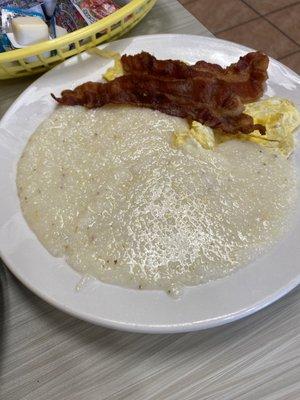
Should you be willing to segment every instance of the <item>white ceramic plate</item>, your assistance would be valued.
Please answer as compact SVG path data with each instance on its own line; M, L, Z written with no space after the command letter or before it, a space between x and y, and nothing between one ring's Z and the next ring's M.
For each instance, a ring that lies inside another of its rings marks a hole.
M43 299L66 312L86 320L109 327L131 331L150 332L181 332L207 328L223 324L248 315L270 304L294 288L300 281L300 211L295 218L295 225L280 243L265 255L246 267L226 278L203 285L186 289L182 297L176 301L160 291L142 291L126 289L102 283L98 281L90 281L79 292L74 289L81 277L62 260L52 257L42 246L28 227L21 213L15 185L16 164L29 137L40 123L53 111L55 104L50 97L50 91L58 95L63 88L72 88L88 80L99 80L103 72L112 62L98 57L83 54L70 59L44 75L31 85L16 101L3 118L0 125L0 253L10 270L29 288ZM121 40L107 45L108 48L124 53L135 53L145 50L160 58L171 58L180 59L192 63L200 59L223 65L228 65L250 50L242 46L212 38L184 35L154 35ZM300 107L300 77L275 60L271 60L269 70L269 78L266 96L276 95L291 99ZM300 146L294 154L298 170L300 170Z

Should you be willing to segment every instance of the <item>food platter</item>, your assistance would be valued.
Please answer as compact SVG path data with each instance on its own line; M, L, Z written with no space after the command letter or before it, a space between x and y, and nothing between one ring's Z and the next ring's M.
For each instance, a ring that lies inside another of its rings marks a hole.
M26 224L21 212L15 184L16 164L29 137L43 120L49 116L56 106L49 94L52 92L58 94L66 87L71 88L89 80L99 80L103 72L112 65L112 61L90 54L83 54L72 58L45 74L30 86L14 103L3 118L0 125L0 189L2 194L0 202L0 252L1 256L13 274L30 289L46 301L62 310L85 320L108 327L130 331L158 333L192 331L220 325L246 316L268 305L284 295L299 284L300 279L298 238L300 234L300 208L295 214L290 230L278 244L261 257L228 277L202 285L188 288L178 300L158 291L141 291L105 284L92 279L83 284L80 290L75 290L81 277L61 259L53 257L46 251ZM186 35L152 35L121 40L103 46L121 53L134 54L141 51L147 51L162 59L167 58L179 59L191 63L201 59L226 66L250 50L242 46L217 39ZM278 96L290 99L300 108L300 77L278 62L271 59L266 96ZM294 154L297 170L300 171L300 149L298 145Z

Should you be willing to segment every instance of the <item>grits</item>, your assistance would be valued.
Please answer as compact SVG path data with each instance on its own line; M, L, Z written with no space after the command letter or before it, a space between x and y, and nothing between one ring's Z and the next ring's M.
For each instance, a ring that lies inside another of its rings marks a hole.
M102 281L128 287L165 290L175 295L184 285L195 285L223 277L252 260L275 242L286 229L288 218L295 202L295 178L292 162L279 154L273 154L254 143L233 140L221 144L212 151L204 150L192 137L180 149L172 147L172 134L189 129L186 121L147 109L112 106L94 110L87 110L80 107L58 107L49 119L44 122L31 137L18 164L17 185L22 210L27 223L47 250L56 257L64 257L69 265L84 275L96 277Z

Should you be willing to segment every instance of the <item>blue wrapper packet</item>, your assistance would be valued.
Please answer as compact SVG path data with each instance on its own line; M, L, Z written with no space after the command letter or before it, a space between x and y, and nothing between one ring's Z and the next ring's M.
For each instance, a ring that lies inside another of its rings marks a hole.
M23 9L27 9L37 5L43 3L43 0L0 0L0 8L3 8L7 6L23 8Z
M57 0L44 0L42 5L46 18L50 19L54 14L57 4Z
M44 15L43 12L42 6L43 0L0 0L0 31L4 32L3 31L2 27L1 29L2 14L3 10L4 10L9 7L18 8L22 10L27 11L38 12Z
M30 8L24 9L17 7L13 7L9 6L2 8L1 13L1 19L0 40L0 52L14 50L14 46L10 42L6 34L7 33L12 31L10 27L12 18L27 16L32 16L40 18L44 20L45 17L40 4L37 4L37 1L33 2L28 1L27 6L29 3L33 6Z
M0 53L3 52L9 51L14 49L9 40L6 34L0 32Z
M43 11L49 27L50 37L53 39L57 37L55 15L54 15L57 4L57 0L44 0L42 5Z
M42 6L43 0L0 0L0 31L1 29L1 24L2 16L1 18L2 11L8 7L18 8L22 10L25 10L34 12L38 12L42 14L43 14L43 11Z
M10 32L10 28L11 22L12 19L18 17L23 17L27 16L36 17L40 18L44 20L45 18L43 12L38 12L31 9L23 9L16 7L6 7L2 9L1 17L2 27L2 33Z

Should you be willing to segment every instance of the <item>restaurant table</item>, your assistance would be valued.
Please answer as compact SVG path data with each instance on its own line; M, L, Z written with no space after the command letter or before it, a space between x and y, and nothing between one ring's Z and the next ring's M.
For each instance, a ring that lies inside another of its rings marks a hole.
M121 332L100 327L74 318L56 309L33 294L15 279L2 264L0 286L0 400L202 400L300 400L300 290L296 289L279 301L254 315L222 327L197 332L181 334L152 335ZM158 0L157 4L147 17L126 36L155 33L186 33L211 36L210 32L193 17L175 0ZM35 78L29 78L0 82L0 118L15 99Z

